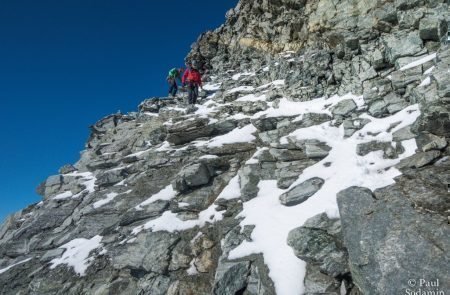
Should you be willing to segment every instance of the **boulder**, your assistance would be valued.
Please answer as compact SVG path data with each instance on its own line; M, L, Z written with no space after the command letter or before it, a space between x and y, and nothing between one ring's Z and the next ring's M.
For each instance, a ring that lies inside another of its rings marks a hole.
M434 16L428 16L420 20L419 30L420 38L427 41L429 40L434 41L440 42L443 37L447 35L448 28L447 25L447 21L438 17Z
M377 191L374 196L372 192L366 188L352 187L340 192L337 198L342 224L344 242L348 251L352 278L363 294L395 294L412 288L408 285L408 281L426 277L434 281L439 280L439 287L443 290L450 288L448 269L449 259L445 255L450 249L450 232L446 218L435 213L422 212L414 208L411 203L405 195L409 188L393 185ZM420 269L416 265L421 265Z
M304 225L289 232L287 242L289 246L293 248L295 255L306 262L314 265L318 265L322 272L334 278L341 277L349 272L346 250L343 247L340 238L340 220L330 220L324 213L315 216L307 220Z
M182 169L177 175L175 179L172 183L174 189L180 192L184 192L190 189L207 184L208 184L212 176L206 165L203 163L197 163L182 168Z
M425 152L421 152L400 161L401 162L395 166L398 168L406 168L408 167L413 168L420 168L427 165L431 163L438 158L441 154L441 152L437 150L433 150Z
M192 141L198 138L210 136L213 131L213 127L209 123L209 119L205 118L196 118L193 120L186 120L175 124L170 126L167 130L168 132L166 140L170 143L174 145L178 145L187 143Z
M323 179L316 177L307 180L300 184L294 187L290 190L282 194L279 199L282 204L286 206L294 206L302 203L315 194L321 188L324 183Z
M148 272L165 273L168 269L170 261L170 255L171 251L179 240L179 237L177 237L173 234L165 232L156 232L149 234L139 234L134 243L126 247L119 247L115 249L114 248L115 254L111 256L113 260L112 263L115 268L143 269Z
M335 106L331 109L331 112L335 115L345 116L349 114L350 112L354 111L357 107L357 106L353 99L347 99L340 102Z
M420 37L418 32L415 31L407 33L402 31L387 36L383 38L383 42L386 48L386 56L388 61L393 65L397 59L401 57L407 56L411 56L415 55L421 51L423 47L423 43Z

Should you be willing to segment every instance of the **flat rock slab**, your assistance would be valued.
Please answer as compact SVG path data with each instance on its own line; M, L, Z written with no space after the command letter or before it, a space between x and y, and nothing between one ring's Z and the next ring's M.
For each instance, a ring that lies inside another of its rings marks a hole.
M321 188L324 183L323 179L316 177L308 180L296 186L292 189L285 193L280 196L280 201L283 205L288 206L294 206L302 203L315 194Z

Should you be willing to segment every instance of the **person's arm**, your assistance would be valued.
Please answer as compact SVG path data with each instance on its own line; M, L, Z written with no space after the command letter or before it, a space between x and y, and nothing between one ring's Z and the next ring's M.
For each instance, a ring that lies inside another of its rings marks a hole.
M202 78L202 76L199 71L198 76L198 81L199 79L198 83L201 89L203 89Z
M187 76L188 76L188 70L186 70L183 75L182 77L182 81L183 87L185 85Z

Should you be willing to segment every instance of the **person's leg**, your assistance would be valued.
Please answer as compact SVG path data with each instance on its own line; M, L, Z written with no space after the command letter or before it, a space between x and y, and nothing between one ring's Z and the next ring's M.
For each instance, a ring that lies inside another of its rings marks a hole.
M194 91L193 91L194 93L193 104L196 104L198 96L199 90L199 86L197 85L194 86Z
M173 95L174 83L174 82L171 78L169 81L169 96L172 95Z
M191 104L193 103L194 91L194 86L191 82L188 86L188 103Z
M176 96L178 90L178 86L176 80L174 80L173 85L173 91L172 93L173 97L177 97Z

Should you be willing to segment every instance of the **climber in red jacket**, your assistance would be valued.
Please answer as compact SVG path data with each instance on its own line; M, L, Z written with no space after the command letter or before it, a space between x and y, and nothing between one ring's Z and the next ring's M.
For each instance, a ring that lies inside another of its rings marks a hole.
M187 63L187 68L183 75L182 80L183 86L186 85L188 86L189 100L189 104L195 104L197 100L199 91L199 87L202 88L202 76L193 63Z

